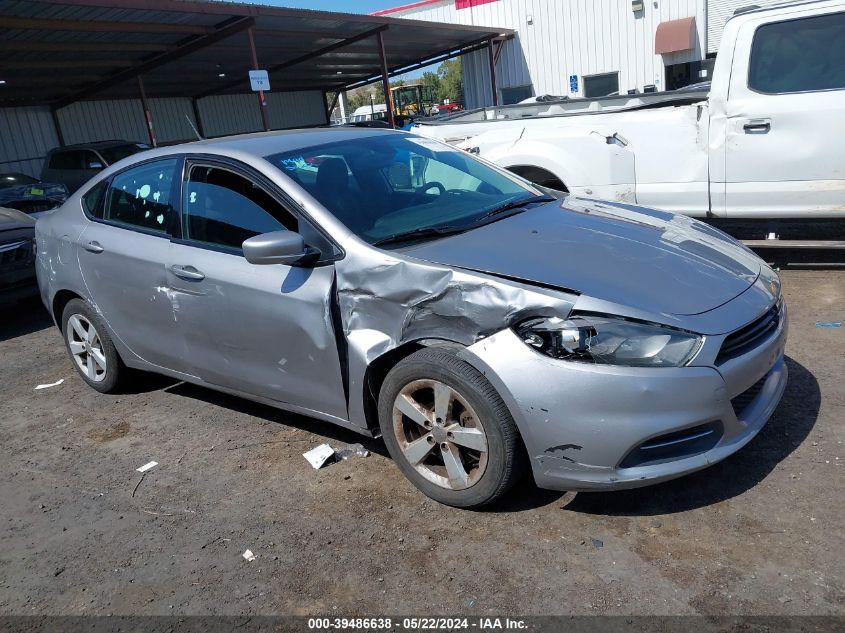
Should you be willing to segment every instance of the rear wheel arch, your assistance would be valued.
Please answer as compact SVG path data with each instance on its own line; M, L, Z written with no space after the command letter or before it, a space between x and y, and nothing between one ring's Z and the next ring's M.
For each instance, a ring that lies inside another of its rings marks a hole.
M63 329L62 317L65 307L71 300L76 299L85 300L80 295L70 290L64 289L58 291L54 296L51 306L51 310L54 321L59 328Z
M515 165L507 167L508 170L538 185L559 191L568 193L569 190L564 182L556 175L550 171L544 168L531 165Z

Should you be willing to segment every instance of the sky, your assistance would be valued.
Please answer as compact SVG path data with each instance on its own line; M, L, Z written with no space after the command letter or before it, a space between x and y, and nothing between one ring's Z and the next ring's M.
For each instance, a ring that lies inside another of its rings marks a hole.
M408 4L412 0L253 0L253 2L263 4L320 10L354 13L368 13L379 10Z

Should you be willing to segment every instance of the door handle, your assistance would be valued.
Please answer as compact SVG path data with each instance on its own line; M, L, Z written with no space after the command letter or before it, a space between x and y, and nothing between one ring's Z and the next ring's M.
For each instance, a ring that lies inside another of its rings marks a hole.
M742 126L746 134L765 134L769 132L771 128L771 121L768 119L750 119Z
M83 243L83 248L88 251L94 253L103 253L104 249L99 242L95 241L90 241L84 244Z
M205 279L205 275L192 266L173 265L169 268L173 274L183 279L196 281Z

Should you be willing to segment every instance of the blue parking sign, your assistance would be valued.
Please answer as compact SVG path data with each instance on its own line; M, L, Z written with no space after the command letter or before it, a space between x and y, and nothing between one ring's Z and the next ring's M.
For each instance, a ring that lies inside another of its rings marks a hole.
M576 75L570 75L569 79L570 85L570 91L574 93L578 92L578 76Z

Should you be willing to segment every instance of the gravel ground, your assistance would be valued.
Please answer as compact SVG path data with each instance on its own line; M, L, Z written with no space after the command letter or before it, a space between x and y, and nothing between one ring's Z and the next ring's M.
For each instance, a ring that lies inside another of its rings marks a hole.
M319 614L334 615L419 614L845 614L845 514L842 510L845 329L817 328L816 321L842 321L845 316L845 272L838 270L788 270L782 276L792 319L787 354L791 378L781 407L758 437L738 454L706 471L656 487L615 493L563 494L538 490L527 480L498 506L482 512L458 511L427 500L398 473L381 444L327 424L165 379L150 379L134 393L106 397L86 387L73 371L57 331L37 301L4 310L0 326L1 379L0 450L4 474L0 481L0 604L1 614ZM361 440L373 454L313 471L300 453L326 441L335 446ZM153 459L160 464L141 478L135 469ZM64 384L36 392L34 386L64 378ZM256 554L253 562L241 558L246 548Z

